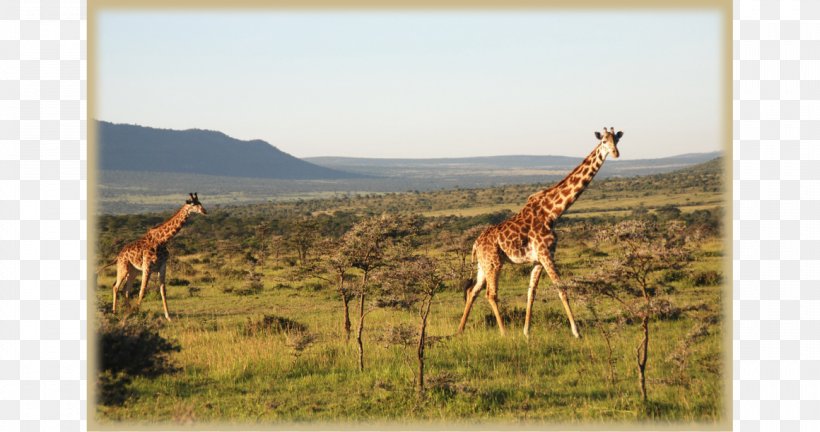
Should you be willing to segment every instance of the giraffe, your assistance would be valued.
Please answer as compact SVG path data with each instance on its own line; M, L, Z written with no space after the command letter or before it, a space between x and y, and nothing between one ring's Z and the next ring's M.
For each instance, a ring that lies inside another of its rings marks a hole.
M129 292L137 271L142 271L141 285L137 305L141 303L150 277L153 272L159 272L160 293L166 320L171 321L167 307L165 282L166 266L169 255L167 244L182 228L191 214L196 213L207 215L206 211L199 201L197 193L189 193L190 199L170 218L161 224L149 229L147 233L137 240L124 246L119 253L115 262L117 266L117 276L113 288L113 302L112 311L116 313L118 292L124 283L126 298Z
M531 195L520 212L497 225L487 228L475 241L472 252L473 260L478 262L475 284L467 287L465 309L456 334L462 334L475 298L486 282L488 301L495 316L501 335L506 334L498 308L498 278L501 267L506 260L515 263L534 263L529 282L524 331L525 337L529 338L529 329L532 309L537 287L542 272L544 268L557 291L570 323L573 335L577 338L581 337L575 322L566 291L560 284L559 276L554 261L554 256L557 240L554 228L555 222L579 197L597 173L609 154L618 159L619 153L617 146L624 132L604 128L604 133L594 132L599 142L590 154L562 180L554 186Z

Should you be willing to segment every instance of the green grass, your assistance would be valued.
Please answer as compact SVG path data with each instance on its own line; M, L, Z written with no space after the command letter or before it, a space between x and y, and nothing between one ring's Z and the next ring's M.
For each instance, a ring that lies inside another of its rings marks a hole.
M452 338L464 306L460 293L448 292L436 299L431 315L429 335L445 338L428 349L428 396L421 402L415 396L413 350L384 344L378 336L386 329L401 323L414 324L414 316L407 312L379 309L366 317L364 373L357 371L355 344L343 340L339 302L332 291L275 286L277 271L265 271L264 288L258 295L225 294L224 288L232 282L199 283L194 275L191 280L201 291L191 298L186 287L170 287L168 301L174 321L162 327L161 334L182 346L171 358L181 371L154 378L137 378L130 386L135 395L123 406L97 406L98 417L104 421L148 422L228 421L232 422L353 421L427 421L472 424L476 422L568 422L653 420L715 422L722 416L721 324L712 325L707 336L691 345L688 366L682 373L668 358L681 347L684 336L707 316L720 315L720 287L691 287L683 280L670 298L679 307L695 306L677 321L653 321L648 371L650 404L641 404L637 387L633 353L638 340L637 327L627 325L612 337L616 382L609 383L605 341L591 324L592 317L575 298L572 302L585 338L573 339L557 298L547 279L542 281L534 313L532 335L528 342L521 333L522 322L512 321L506 337L499 336L485 300L477 301L464 335ZM318 339L297 357L287 345L284 333L247 334L244 330L249 321L258 320L267 313L304 323ZM508 265L502 277L500 291L502 308L508 311L525 306L527 280L523 270ZM158 296L153 290L141 307L150 315L160 318L162 311ZM573 247L559 251L559 266L578 267L571 259L580 252ZM721 270L719 255L700 258L696 268ZM98 289L97 301L110 305L110 289ZM611 306L602 311L602 318L615 317L619 310ZM716 240L703 246L703 251L720 249ZM99 281L107 287L113 274L106 273ZM205 269L196 264L193 274Z
M367 316L364 337L366 370L358 372L355 343L344 339L339 295L323 282L293 280L286 253L277 259L270 254L253 270L262 274L260 290L249 290L242 273L249 268L244 256L293 215L324 215L323 227L338 236L361 215L390 211L410 211L436 218L452 231L488 222L480 218L487 213L519 208L539 185L515 185L492 188L359 196L210 209L208 218L195 218L171 244L173 261L167 279L181 279L168 287L168 303L174 322L161 324L160 334L181 346L169 358L180 370L155 377L134 377L128 387L130 397L121 405L96 404L97 418L103 425L122 421L133 424L230 422L239 424L307 422L337 426L357 423L398 425L485 424L601 423L647 421L715 424L725 421L723 364L724 346L723 286L695 286L693 273L724 271L723 241L715 236L702 242L686 275L674 281L658 297L683 311L678 319L652 321L647 376L649 402L641 403L635 364L635 348L639 342L638 325L614 325L623 312L614 301L600 301L597 315L610 329L615 381L611 383L606 341L580 296L569 295L584 339L573 339L561 305L546 275L540 282L529 342L521 334L530 266L505 265L499 290L501 310L513 317L506 337L500 337L486 300L477 299L464 335L453 337L464 308L462 293L451 290L438 296L432 306L428 334L438 341L427 350L427 395L419 400L414 393L414 349L386 344L383 336L392 327L418 324L414 313L379 308ZM721 207L720 176L711 164L704 169L665 175L594 182L558 226L557 265L565 280L594 270L588 260L592 239L580 238L568 220L575 218L601 224L611 223L594 217L624 217L640 206L652 213L663 205L674 204L684 213ZM161 215L102 216L98 262L109 262L119 246L163 219ZM295 351L286 334L276 331L253 331L267 314L301 323L316 340L301 352ZM100 274L95 299L99 308L109 314L114 268L109 268ZM141 309L153 320L163 320L155 279ZM425 239L433 254L439 254L440 239L434 234Z

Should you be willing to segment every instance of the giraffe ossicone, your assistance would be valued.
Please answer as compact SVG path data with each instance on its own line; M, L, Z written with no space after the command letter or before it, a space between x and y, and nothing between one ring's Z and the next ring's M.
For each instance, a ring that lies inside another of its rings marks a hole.
M119 253L116 260L117 272L116 280L112 288L113 294L112 311L116 314L118 292L124 286L125 296L129 296L131 285L138 271L142 272L141 285L137 305L138 307L145 294L148 282L152 273L159 272L160 291L165 317L169 322L171 320L167 306L165 280L167 263L169 256L167 244L182 228L192 213L208 214L199 201L197 193L189 193L189 198L183 206L170 218L164 222L150 229L139 239L124 246Z
M573 335L580 339L580 333L576 324L565 288L561 286L559 275L554 262L554 256L557 239L553 226L560 216L575 202L598 172L608 155L619 158L618 144L624 133L603 127L603 133L595 132L598 143L590 154L562 180L550 188L537 192L529 197L524 207L515 215L497 225L488 228L478 237L473 246L473 262L477 262L475 283L467 287L465 308L457 333L462 334L476 296L486 284L488 300L502 336L505 331L498 305L498 279L500 270L505 261L535 264L530 274L524 329L524 335L528 337L533 303L541 273L545 269L558 294L568 318Z

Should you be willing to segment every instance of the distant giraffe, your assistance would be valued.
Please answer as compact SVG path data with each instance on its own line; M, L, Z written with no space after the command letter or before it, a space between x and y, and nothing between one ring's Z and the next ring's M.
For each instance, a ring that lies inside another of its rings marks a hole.
M169 255L167 244L182 228L192 213L208 214L199 201L197 193L190 193L190 198L171 218L151 229L141 238L123 247L116 258L117 270L116 281L113 286L113 302L112 311L116 313L117 303L117 295L124 282L126 295L127 296L137 271L142 271L141 286L137 306L141 303L150 277L153 272L159 272L160 291L165 317L169 321L171 320L167 307L165 282L166 266Z
M560 284L559 276L554 263L554 254L557 241L554 226L556 221L582 193L603 164L606 157L610 154L615 158L620 157L617 145L624 132L604 129L604 133L594 132L599 143L583 162L561 181L554 186L531 195L520 212L503 222L487 229L478 237L473 246L473 260L478 262L475 284L466 294L466 305L457 333L462 334L475 298L486 282L487 286L487 298L494 314L501 334L505 333L497 302L499 272L505 259L515 263L535 263L530 279L524 330L524 335L528 337L533 302L541 272L545 268L558 293L569 320L572 332L576 339L580 337L565 289Z

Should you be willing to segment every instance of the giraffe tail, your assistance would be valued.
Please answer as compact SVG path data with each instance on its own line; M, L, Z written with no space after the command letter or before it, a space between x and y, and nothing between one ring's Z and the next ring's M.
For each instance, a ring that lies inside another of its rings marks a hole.
M461 287L463 294L464 301L466 302L468 293L471 288L475 285L476 280L473 278L468 278L463 281Z
M474 243L472 248L471 257L471 264L474 264L476 261L477 252L476 243Z
M96 274L99 275L100 272L106 268L107 268L113 265L117 262L116 258L115 260L105 265L97 270Z
M462 283L461 289L463 293L464 299L466 303L467 298L467 294L469 290L473 287L476 282L476 278L466 278ZM475 263L476 259L477 249L474 242L471 254L471 265Z

